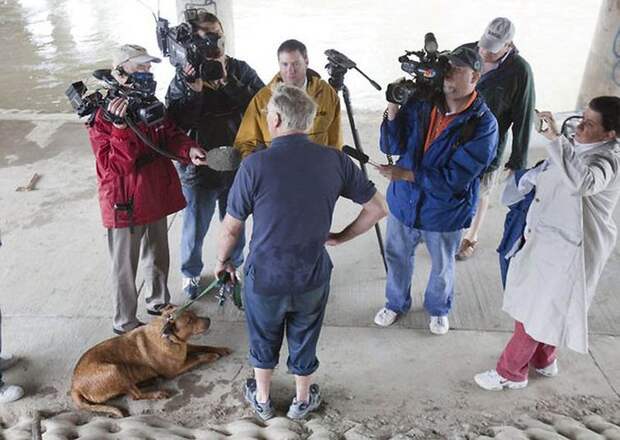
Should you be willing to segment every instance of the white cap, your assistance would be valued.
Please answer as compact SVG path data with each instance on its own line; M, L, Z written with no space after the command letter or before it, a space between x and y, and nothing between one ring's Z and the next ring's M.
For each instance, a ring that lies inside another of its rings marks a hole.
M505 44L513 40L515 32L515 26L508 18L502 17L497 17L490 22L479 41L478 46L493 53L499 52Z
M116 49L113 56L113 69L128 61L131 61L137 64L145 64L151 62L159 63L162 60L147 53L146 49L138 45L130 44L125 44Z

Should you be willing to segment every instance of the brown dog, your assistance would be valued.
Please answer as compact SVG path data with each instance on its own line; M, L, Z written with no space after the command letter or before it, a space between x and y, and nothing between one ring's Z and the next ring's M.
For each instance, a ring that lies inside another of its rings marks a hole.
M187 309L174 322L167 337L162 335L163 328L176 307L168 306L163 312L162 316L145 325L123 335L106 340L88 350L79 360L74 370L71 389L71 395L77 408L104 413L119 417L124 416L119 408L101 404L117 395L130 394L134 400L147 399L164 399L169 397L169 392L162 390L144 392L137 387L139 383L161 376L170 379L191 369L199 364L210 363L232 352L229 348L191 345L186 342L191 336L203 333L210 327L210 319L200 318Z

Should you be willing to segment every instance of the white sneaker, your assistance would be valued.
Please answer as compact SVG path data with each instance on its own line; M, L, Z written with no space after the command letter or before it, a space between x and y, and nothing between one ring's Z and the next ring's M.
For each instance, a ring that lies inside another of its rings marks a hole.
M503 388L514 389L518 389L525 388L528 383L527 379L523 381L511 381L503 377L495 370L490 370L478 374L474 376L475 382L482 388L486 390L495 391L502 390Z
M8 355L4 354L6 355L0 356L0 371L4 371L12 367L18 362L18 358L12 355Z
M429 327L431 333L438 335L442 335L447 334L450 328L448 317L446 316L431 316Z
M557 359L555 359L552 364L544 368L535 368L536 372L544 376L549 377L554 377L558 375L559 371L557 361Z
M5 384L0 387L0 404L5 403L9 403L18 400L23 397L24 393L23 388L17 385L9 385Z
M374 321L375 324L382 327L387 327L391 325L395 322L398 317L398 313L395 312L385 307L380 309L375 316Z
M183 277L183 290L186 295L191 299L195 299L199 295L200 291L200 283L201 279L199 275L198 277Z

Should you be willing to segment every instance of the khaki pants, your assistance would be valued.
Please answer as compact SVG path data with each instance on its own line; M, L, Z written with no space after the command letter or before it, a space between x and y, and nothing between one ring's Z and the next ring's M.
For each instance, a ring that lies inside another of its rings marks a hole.
M167 282L169 267L169 254L166 217L155 222L130 228L118 228L108 229L108 245L112 263L111 273L112 295L114 311L113 322L114 329L122 331L128 331L138 326L139 322L136 317L138 293L135 281L139 261L142 262L145 281L146 297L146 305L148 310L157 310L169 302L170 298Z

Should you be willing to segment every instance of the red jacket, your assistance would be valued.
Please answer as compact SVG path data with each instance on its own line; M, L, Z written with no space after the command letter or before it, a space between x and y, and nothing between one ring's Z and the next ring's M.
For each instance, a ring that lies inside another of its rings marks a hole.
M143 143L130 128L119 129L103 118L102 110L98 110L94 123L89 129L89 136L92 148L95 155L99 194L99 198L104 228L120 228L151 223L184 208L186 204L181 188L178 175L171 160L160 155ZM166 118L162 125L151 127L139 123L139 128L157 145L162 145L164 149L189 161L189 149L198 145Z

